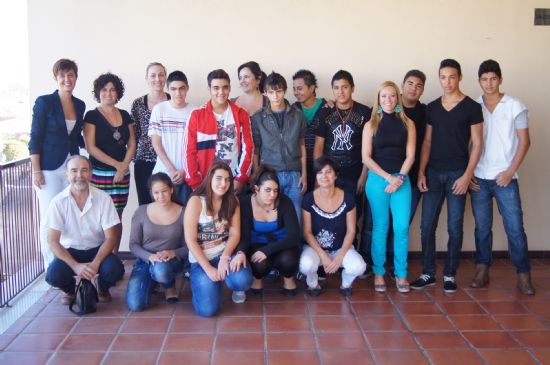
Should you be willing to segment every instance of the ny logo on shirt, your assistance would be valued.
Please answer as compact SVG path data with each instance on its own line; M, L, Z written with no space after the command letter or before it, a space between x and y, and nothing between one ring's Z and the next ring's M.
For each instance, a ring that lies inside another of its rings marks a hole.
M351 137L354 132L350 126L346 123L347 124L342 124L338 125L338 127L333 130L333 138L334 136L332 147L331 145L331 150L342 150L346 149L348 151L352 149Z

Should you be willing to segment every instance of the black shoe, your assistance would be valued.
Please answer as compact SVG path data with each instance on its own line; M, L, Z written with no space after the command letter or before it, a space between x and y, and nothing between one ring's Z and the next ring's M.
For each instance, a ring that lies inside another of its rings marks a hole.
M455 282L455 278L451 276L444 276L444 284L443 286L444 292L449 293L453 293L457 291L457 286Z
M284 296L289 297L295 297L297 293L297 288L291 289L283 288L283 292Z
M297 272L295 276L295 278L297 281L305 283L306 281L306 275L302 274L304 273L298 272Z
M263 292L263 288L258 288L260 289L255 288L251 288L249 289L251 294L257 296L262 294Z
M419 290L423 289L428 286L432 286L435 285L436 280L433 276L426 274L421 274L420 277L411 283L410 282L410 286L412 289Z
M321 295L321 287L319 286L316 288L308 288L307 290L307 294L312 297L317 297Z
M352 296L352 291L351 287L347 287L349 288L340 288L340 292L344 297L348 297Z

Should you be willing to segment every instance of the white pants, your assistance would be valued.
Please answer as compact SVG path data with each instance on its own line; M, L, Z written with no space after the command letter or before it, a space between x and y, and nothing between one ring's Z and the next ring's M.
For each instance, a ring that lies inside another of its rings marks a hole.
M44 260L45 269L46 270L55 257L49 248L46 216L51 200L64 189L68 186L68 181L64 173L65 171L65 162L58 169L47 171L42 171L45 183L40 189L34 186L39 203L40 225L39 237L41 246L41 250Z
M366 264L360 254L351 246L344 256L342 263L343 270L342 273L342 288L349 288L357 276L361 275L366 270ZM301 254L299 267L301 272L306 276L306 281L309 288L316 288L318 284L318 276L317 272L318 268L321 264L321 259L315 250L309 246L305 245ZM327 252L330 257L333 258L337 256L340 250L332 252Z

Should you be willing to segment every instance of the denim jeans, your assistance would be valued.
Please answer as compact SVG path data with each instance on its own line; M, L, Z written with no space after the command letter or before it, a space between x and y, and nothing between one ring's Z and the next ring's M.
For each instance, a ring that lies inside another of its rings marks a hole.
M183 184L178 185L174 185L174 192L175 194L183 205L187 205L187 202L193 191L189 185L185 182L181 183Z
M363 238L360 253L368 265L368 270L371 270L373 263L371 254L372 244L372 238L373 220L370 205L367 199L365 200L364 213ZM393 227L393 218L390 211L390 219L386 242L386 262L389 271L393 272L394 270ZM416 185L411 185L411 207L410 220L409 224L412 223L416 211L421 198L422 194Z
M221 309L222 291L222 282L215 282L211 280L201 266L197 263L191 263L190 274L190 278L192 294L192 303L197 314L203 317L209 317L217 315ZM248 264L246 268L241 266L240 270L236 272L229 272L225 279L225 283L230 290L235 291L245 291L249 289L253 280L251 271ZM219 262L219 257L209 260L212 266L217 267Z
M126 302L130 311L139 311L145 309L150 306L151 294L157 282L165 288L170 288L174 286L176 275L182 272L184 267L184 261L174 258L166 262L158 262L151 264L138 258L133 267L129 280L126 293Z
M498 209L502 217L505 231L507 236L509 254L512 262L516 267L517 273L530 272L530 262L528 256L528 250L527 237L524 229L523 220L523 215L517 179L513 179L510 184L505 187L501 187L496 184L496 180L488 180L476 178L481 189L477 192L471 191L471 200L475 223L476 263L491 265L492 261L492 247L493 239L492 234L493 212L493 197L496 200Z
M423 193L423 200L421 226L421 236L423 263L423 273L428 275L435 276L436 272L436 244L435 239L437 226L442 206L445 199L447 200L447 228L449 237L447 245L447 253L445 258L444 271L444 276L455 276L459 265L461 250L463 241L463 225L466 195L457 195L453 194L452 189L454 182L464 174L464 170L445 171L428 169L426 173L426 180L428 191Z
M70 294L74 294L76 281L74 277L75 273L69 265L56 257L49 266L46 273L46 282L52 286L60 289L64 292ZM98 281L99 289L103 291L107 290L123 277L124 273L124 266L118 257L111 253L104 258L100 265L98 272L99 276ZM79 263L89 263L95 258L100 246L87 250L80 250L69 248L67 250L72 257Z
M298 217L298 222L301 223L301 203L302 199L301 188L299 184L299 180L301 176L301 173L297 171L284 171L276 173L279 180L279 187L280 191L290 198L293 203L296 212Z
M393 217L392 222L392 228L395 233L394 239L392 243L395 255L394 260L395 275L399 278L407 278L407 263L409 232L409 227L411 206L411 189L408 177L401 187L393 193L387 193L383 190L388 186L387 180L369 170L369 175L366 185L366 192L373 218L372 243L371 241L372 250L373 270L376 275L385 275L384 265L386 260L386 250L389 227L390 227L390 210Z

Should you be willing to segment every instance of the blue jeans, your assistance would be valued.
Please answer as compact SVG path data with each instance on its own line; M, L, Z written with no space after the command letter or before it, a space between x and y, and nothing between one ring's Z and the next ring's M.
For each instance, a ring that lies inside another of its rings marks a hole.
M408 177L402 186L395 192L390 194L384 191L388 184L386 180L370 170L366 185L366 194L370 205L373 218L372 243L372 250L373 270L376 275L385 275L384 264L386 260L386 249L390 219L390 211L393 218L392 226L394 233L393 247L395 255L394 259L395 275L399 278L407 278L407 262L411 197L411 189Z
M423 200L421 226L421 236L423 263L423 274L427 274L435 277L436 271L436 247L435 236L440 213L444 200L447 199L447 226L449 238L447 245L447 252L444 264L444 276L455 276L459 265L461 251L463 240L463 225L466 195L457 195L453 194L452 189L454 182L464 174L464 170L444 171L428 169L426 173L426 179L428 191L423 193Z
M127 288L126 295L126 302L130 311L139 311L145 309L150 306L151 294L157 282L165 288L170 288L174 286L176 275L182 272L184 267L184 262L176 258L174 258L166 262L158 262L151 264L138 258L134 264Z
M76 281L74 277L75 273L69 265L56 257L49 266L46 273L46 282L52 286L60 289L67 294L74 294ZM111 253L104 258L101 263L98 272L99 276L98 281L99 289L103 291L107 290L123 277L124 273L124 266L118 257ZM95 258L100 246L87 250L79 250L71 248L67 249L68 253L79 263L86 263L91 262Z
M301 173L297 171L284 171L276 173L279 180L279 187L280 191L290 198L293 203L296 212L298 217L298 222L301 223L301 203L302 199L301 188L299 184L299 180L301 176Z
M368 269L369 271L373 264L371 253L372 247L372 237L373 221L371 209L368 200L365 200L364 213L363 238L360 253L368 265L367 271ZM386 261L389 271L394 272L394 254L393 243L394 239L393 224L393 218L390 210L390 219L386 242ZM414 216L421 198L422 194L416 185L411 185L411 203L410 224L414 218Z
M502 217L504 226L508 241L508 248L510 257L512 262L516 267L518 273L530 272L530 262L528 256L528 250L527 237L524 229L523 220L523 215L517 179L513 179L509 185L505 187L501 187L496 184L496 180L488 180L476 178L480 186L480 190L476 192L470 190L472 207L475 223L476 263L487 264L489 267L492 263L492 247L493 239L492 234L493 212L493 197L496 200L498 209Z
M179 200L183 205L186 205L188 200L190 196L193 191L189 185L185 182L181 183L183 184L178 185L174 185L174 193Z
M200 316L205 317L209 317L217 315L221 309L222 291L222 287L221 282L215 282L211 280L201 266L197 263L191 263L190 276L192 295L192 302L196 312ZM230 290L235 291L245 291L249 289L252 284L252 274L248 264L247 267L241 267L239 271L235 272L229 272L225 279L225 283ZM217 267L220 257L209 260L212 266Z

